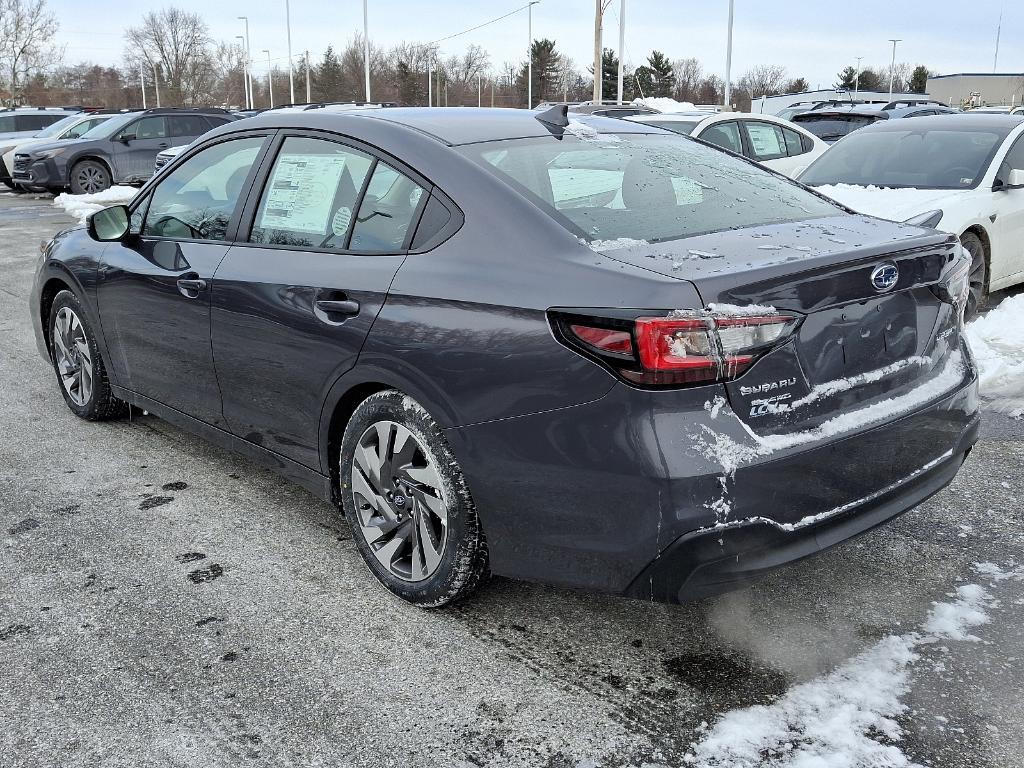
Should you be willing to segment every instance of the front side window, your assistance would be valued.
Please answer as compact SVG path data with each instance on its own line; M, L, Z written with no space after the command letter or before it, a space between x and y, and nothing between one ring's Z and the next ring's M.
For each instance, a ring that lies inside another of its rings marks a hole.
M1024 134L1015 141L1011 148L1007 153L998 171L997 178L1007 184L1008 182L1010 170L1024 170Z
M780 127L770 123L755 121L746 121L745 125L750 143L753 158L760 161L782 158L787 156L787 152L785 138Z
M203 150L175 168L162 179L152 192L142 231L143 235L181 239L224 240L228 224L244 189L252 166L264 142L264 137L247 137L220 143Z
M355 208L374 160L370 155L336 142L306 137L288 137L284 141L261 197L250 238L251 242L310 248L345 249L355 216Z
M746 161L673 134L624 134L577 138L567 135L560 140L550 137L488 142L464 146L458 149L536 204L539 208L577 237L590 241L626 238L657 242L728 229L787 222L837 215L840 209L817 196Z
M738 154L743 154L743 149L738 122L732 121L711 125L698 136L702 140L711 143Z

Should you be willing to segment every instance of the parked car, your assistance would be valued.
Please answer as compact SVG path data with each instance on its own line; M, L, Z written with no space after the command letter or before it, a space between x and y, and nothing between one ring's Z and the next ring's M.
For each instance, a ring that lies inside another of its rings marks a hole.
M1014 108L1010 106L982 106L978 107L970 108L969 112L973 114L1002 114L1004 115L1013 113Z
M987 293L1024 282L1024 117L986 114L918 118L912 121L879 122L841 140L799 176L800 182L813 186L857 211L891 220L909 220L956 234L972 257L971 294L967 312L971 317L984 302Z
M829 147L826 143L810 132L783 119L771 115L724 112L710 115L701 111L677 114L636 115L625 119L662 128L706 141L747 157L783 174L793 176L797 170L804 168Z
M19 147L26 151L31 147L59 140L79 138L85 133L111 117L114 113L91 112L70 114L27 139L21 138L0 141L0 181L11 188L24 186L15 183L11 175L14 164L14 157Z
M961 332L968 263L955 236L854 215L818 194L718 148L640 123L569 115L561 105L545 111L404 108L344 113L268 113L211 131L145 186L129 205L106 208L53 240L40 259L29 302L36 338L70 411L84 419L113 419L135 405L276 468L342 509L369 571L396 595L422 606L440 606L468 593L488 572L657 600L691 599L723 591L778 565L820 551L901 514L950 482L978 436L976 371ZM75 450L90 450L83 431Z
M838 107L808 112L796 115L792 119L794 123L804 128L830 144L859 129L883 120L925 117L943 114L954 114L960 111L935 102L892 102L881 106L868 106Z
M55 192L69 188L74 194L93 193L105 190L113 184L131 184L143 182L152 175L155 158L158 152L171 146L187 144L209 130L235 120L233 116L221 109L187 109L159 108L119 115L106 121L74 140L57 141L31 147L25 152L15 152L13 179L17 183L42 187Z
M13 108L0 109L0 140L22 138L30 138L41 130L79 110L60 107L19 107Z
M645 114L660 114L657 110L637 104L624 103L620 105L617 101L607 100L599 102L587 101L576 103L564 103L570 113L574 114L624 118L622 117ZM559 103L547 103L547 110Z
M181 145L173 146L160 151L156 156L154 163L154 174L162 168L188 147L187 143Z

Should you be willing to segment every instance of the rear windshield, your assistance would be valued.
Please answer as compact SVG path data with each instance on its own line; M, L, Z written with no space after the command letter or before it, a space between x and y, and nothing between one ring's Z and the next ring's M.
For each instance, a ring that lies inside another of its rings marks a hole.
M800 182L811 185L828 185L841 183L865 186L904 187L946 189L967 189L977 185L1005 136L997 130L971 129L970 120L964 120L962 128L945 128L940 130L912 129L916 121L900 121L908 130L872 130L854 134L833 146L801 175Z
M836 140L858 129L877 121L875 117L870 115L819 115L806 113L793 117L793 122L797 123L810 132L824 140Z
M665 129L683 135L690 135L699 121L685 121L667 120L645 119L642 122L647 125Z
M658 242L712 232L837 215L840 209L799 186L732 155L679 135L635 135L588 134L581 129L575 135L498 141L463 146L458 149L530 199L573 234L590 242L624 239Z

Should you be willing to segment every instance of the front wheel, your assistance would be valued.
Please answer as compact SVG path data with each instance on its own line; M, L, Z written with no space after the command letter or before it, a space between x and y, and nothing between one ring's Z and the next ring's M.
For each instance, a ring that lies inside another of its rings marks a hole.
M359 405L345 429L340 448L339 479L342 503L358 548L369 570L382 585L404 600L422 607L440 607L465 596L475 589L488 572L487 548L476 511L464 478L438 425L418 403L394 389L373 394Z
M111 185L111 177L106 167L101 163L89 159L76 163L72 169L70 179L70 186L73 194L91 194L107 190Z
M962 246L970 255L972 261L969 276L969 292L964 316L967 321L974 319L987 302L988 294L988 264L986 258L984 245L978 236L968 231L959 237Z
M105 420L118 417L127 411L127 405L113 396L108 380L104 363L80 301L71 291L63 290L55 295L49 318L49 339L53 364L61 392L70 410L79 417L88 420Z

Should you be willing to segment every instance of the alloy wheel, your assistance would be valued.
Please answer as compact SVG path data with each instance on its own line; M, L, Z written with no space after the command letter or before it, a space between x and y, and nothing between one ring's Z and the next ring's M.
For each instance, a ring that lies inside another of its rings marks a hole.
M62 383L70 399L79 407L84 407L92 396L94 381L94 368L88 338L78 315L70 307L62 307L56 314L53 331L53 342L58 372Z
M972 261L969 276L969 293L967 301L966 317L970 319L974 317L985 302L986 292L987 268L984 252L984 248L980 241L973 239L967 242L966 247Z
M352 469L351 486L360 530L376 560L394 576L405 581L416 582L429 578L439 567L448 537L448 507L441 490L441 481L435 461L418 437L398 422L384 420L375 423L365 430L357 443Z
M77 173L77 178L79 186L85 193L94 193L102 191L106 188L106 181L105 174L98 168L91 166L86 166L79 169Z

